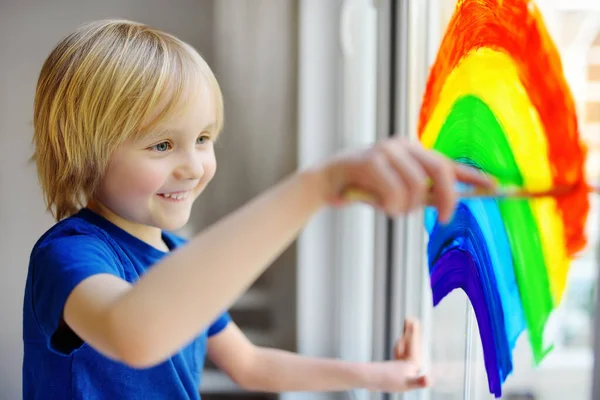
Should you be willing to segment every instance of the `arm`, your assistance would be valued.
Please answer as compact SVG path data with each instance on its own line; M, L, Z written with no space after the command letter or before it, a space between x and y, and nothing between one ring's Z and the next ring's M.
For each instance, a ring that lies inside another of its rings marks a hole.
M429 384L426 377L418 375L420 362L418 332L418 325L413 321L407 321L407 326L411 333L406 334L397 344L396 361L373 363L363 363L304 356L281 350L257 347L250 343L241 331L232 323L220 333L208 341L208 356L239 385L246 390L269 392L300 391L339 391L363 388L377 391L392 392L403 391L425 387Z
M197 335L217 315L233 303L280 253L292 242L309 218L330 201L337 199L345 188L354 187L374 195L381 210L392 215L404 213L422 205L427 191L427 179L432 178L438 197L441 220L449 218L454 206L453 184L456 178L488 186L489 181L481 175L463 167L459 167L442 157L396 139L391 139L371 149L335 158L309 171L294 174L273 188L201 233L156 265L133 286L111 275L95 275L78 284L67 299L64 310L64 319L71 329L100 352L135 367L148 367L165 360Z
M111 275L99 275L90 277L77 286L69 297L65 307L65 321L81 337L106 355L137 367L147 367L162 361L195 336L217 315L230 305L288 245L311 216L324 205L315 174L295 174L272 190L203 232L155 266L133 286ZM256 235L259 226L261 233Z

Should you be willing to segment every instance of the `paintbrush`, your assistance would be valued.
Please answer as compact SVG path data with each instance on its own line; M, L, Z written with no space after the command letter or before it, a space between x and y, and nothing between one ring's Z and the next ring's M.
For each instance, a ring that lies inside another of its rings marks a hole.
M542 190L536 191L513 187L503 187L499 186L493 188L471 187L465 190L457 190L458 199L481 199L485 198L494 199L528 199L554 197L558 197L567 195L577 188L577 185L559 185L546 190ZM343 197L348 201L355 201L373 203L375 197L363 191L354 189L350 189L345 192ZM430 189L427 195L426 202L427 205L432 205L436 203L435 198L435 193ZM590 193L600 194L600 187L587 185L588 191Z

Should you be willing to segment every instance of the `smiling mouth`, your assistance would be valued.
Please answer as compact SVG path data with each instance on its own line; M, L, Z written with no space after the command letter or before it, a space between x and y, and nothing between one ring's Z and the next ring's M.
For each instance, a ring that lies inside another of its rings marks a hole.
M161 193L157 194L159 196L172 201L182 201L188 198L188 197L191 193L191 191L186 191L182 192Z

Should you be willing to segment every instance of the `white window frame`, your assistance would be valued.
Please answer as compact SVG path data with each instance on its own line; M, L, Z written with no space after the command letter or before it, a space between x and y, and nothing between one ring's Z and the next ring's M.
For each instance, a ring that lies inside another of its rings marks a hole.
M299 65L298 156L300 169L309 166L344 148L364 146L376 140L377 8L370 0L299 0ZM311 220L298 239L297 351L301 354L358 361L368 361L372 359L373 283L375 236L375 213L369 208L357 205L340 211L328 209L321 212ZM317 399L335 399L335 393L284 393L279 397L284 400ZM354 398L366 400L367 392L356 392Z
M381 268L377 271L376 282L379 286L376 292L384 292L388 299L387 303L375 302L381 308L374 310L380 321L374 326L387 330L374 336L384 343L374 350L379 359L390 359L393 355L394 341L402 335L403 321L408 316L418 317L422 322L424 339L423 346L425 369L429 369L430 357L427 344L430 338L431 314L431 296L429 276L426 261L426 237L423 221L423 212L419 211L405 217L398 218L390 223L387 237L389 249L384 250L388 255L388 268ZM393 13L388 32L392 36L389 40L394 48L391 57L393 83L392 88L393 108L390 113L391 130L396 134L416 140L417 123L422 96L433 54L432 47L439 35L430 32L432 20L436 20L437 9L431 0L399 0L395 1L380 1L380 12ZM401 394L372 394L371 400L389 399L398 400L429 400L431 390L422 390ZM383 44L387 44L385 38L380 38ZM380 121L381 125L386 126L385 121ZM385 86L388 82L382 81Z

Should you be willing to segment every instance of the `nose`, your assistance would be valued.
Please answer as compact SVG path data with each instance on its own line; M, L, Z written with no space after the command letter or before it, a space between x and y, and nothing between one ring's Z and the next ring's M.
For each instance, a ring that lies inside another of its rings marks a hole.
M204 166L202 160L202 155L197 152L193 151L189 151L181 154L180 162L175 170L174 174L177 179L182 180L199 180L203 177L204 173Z

